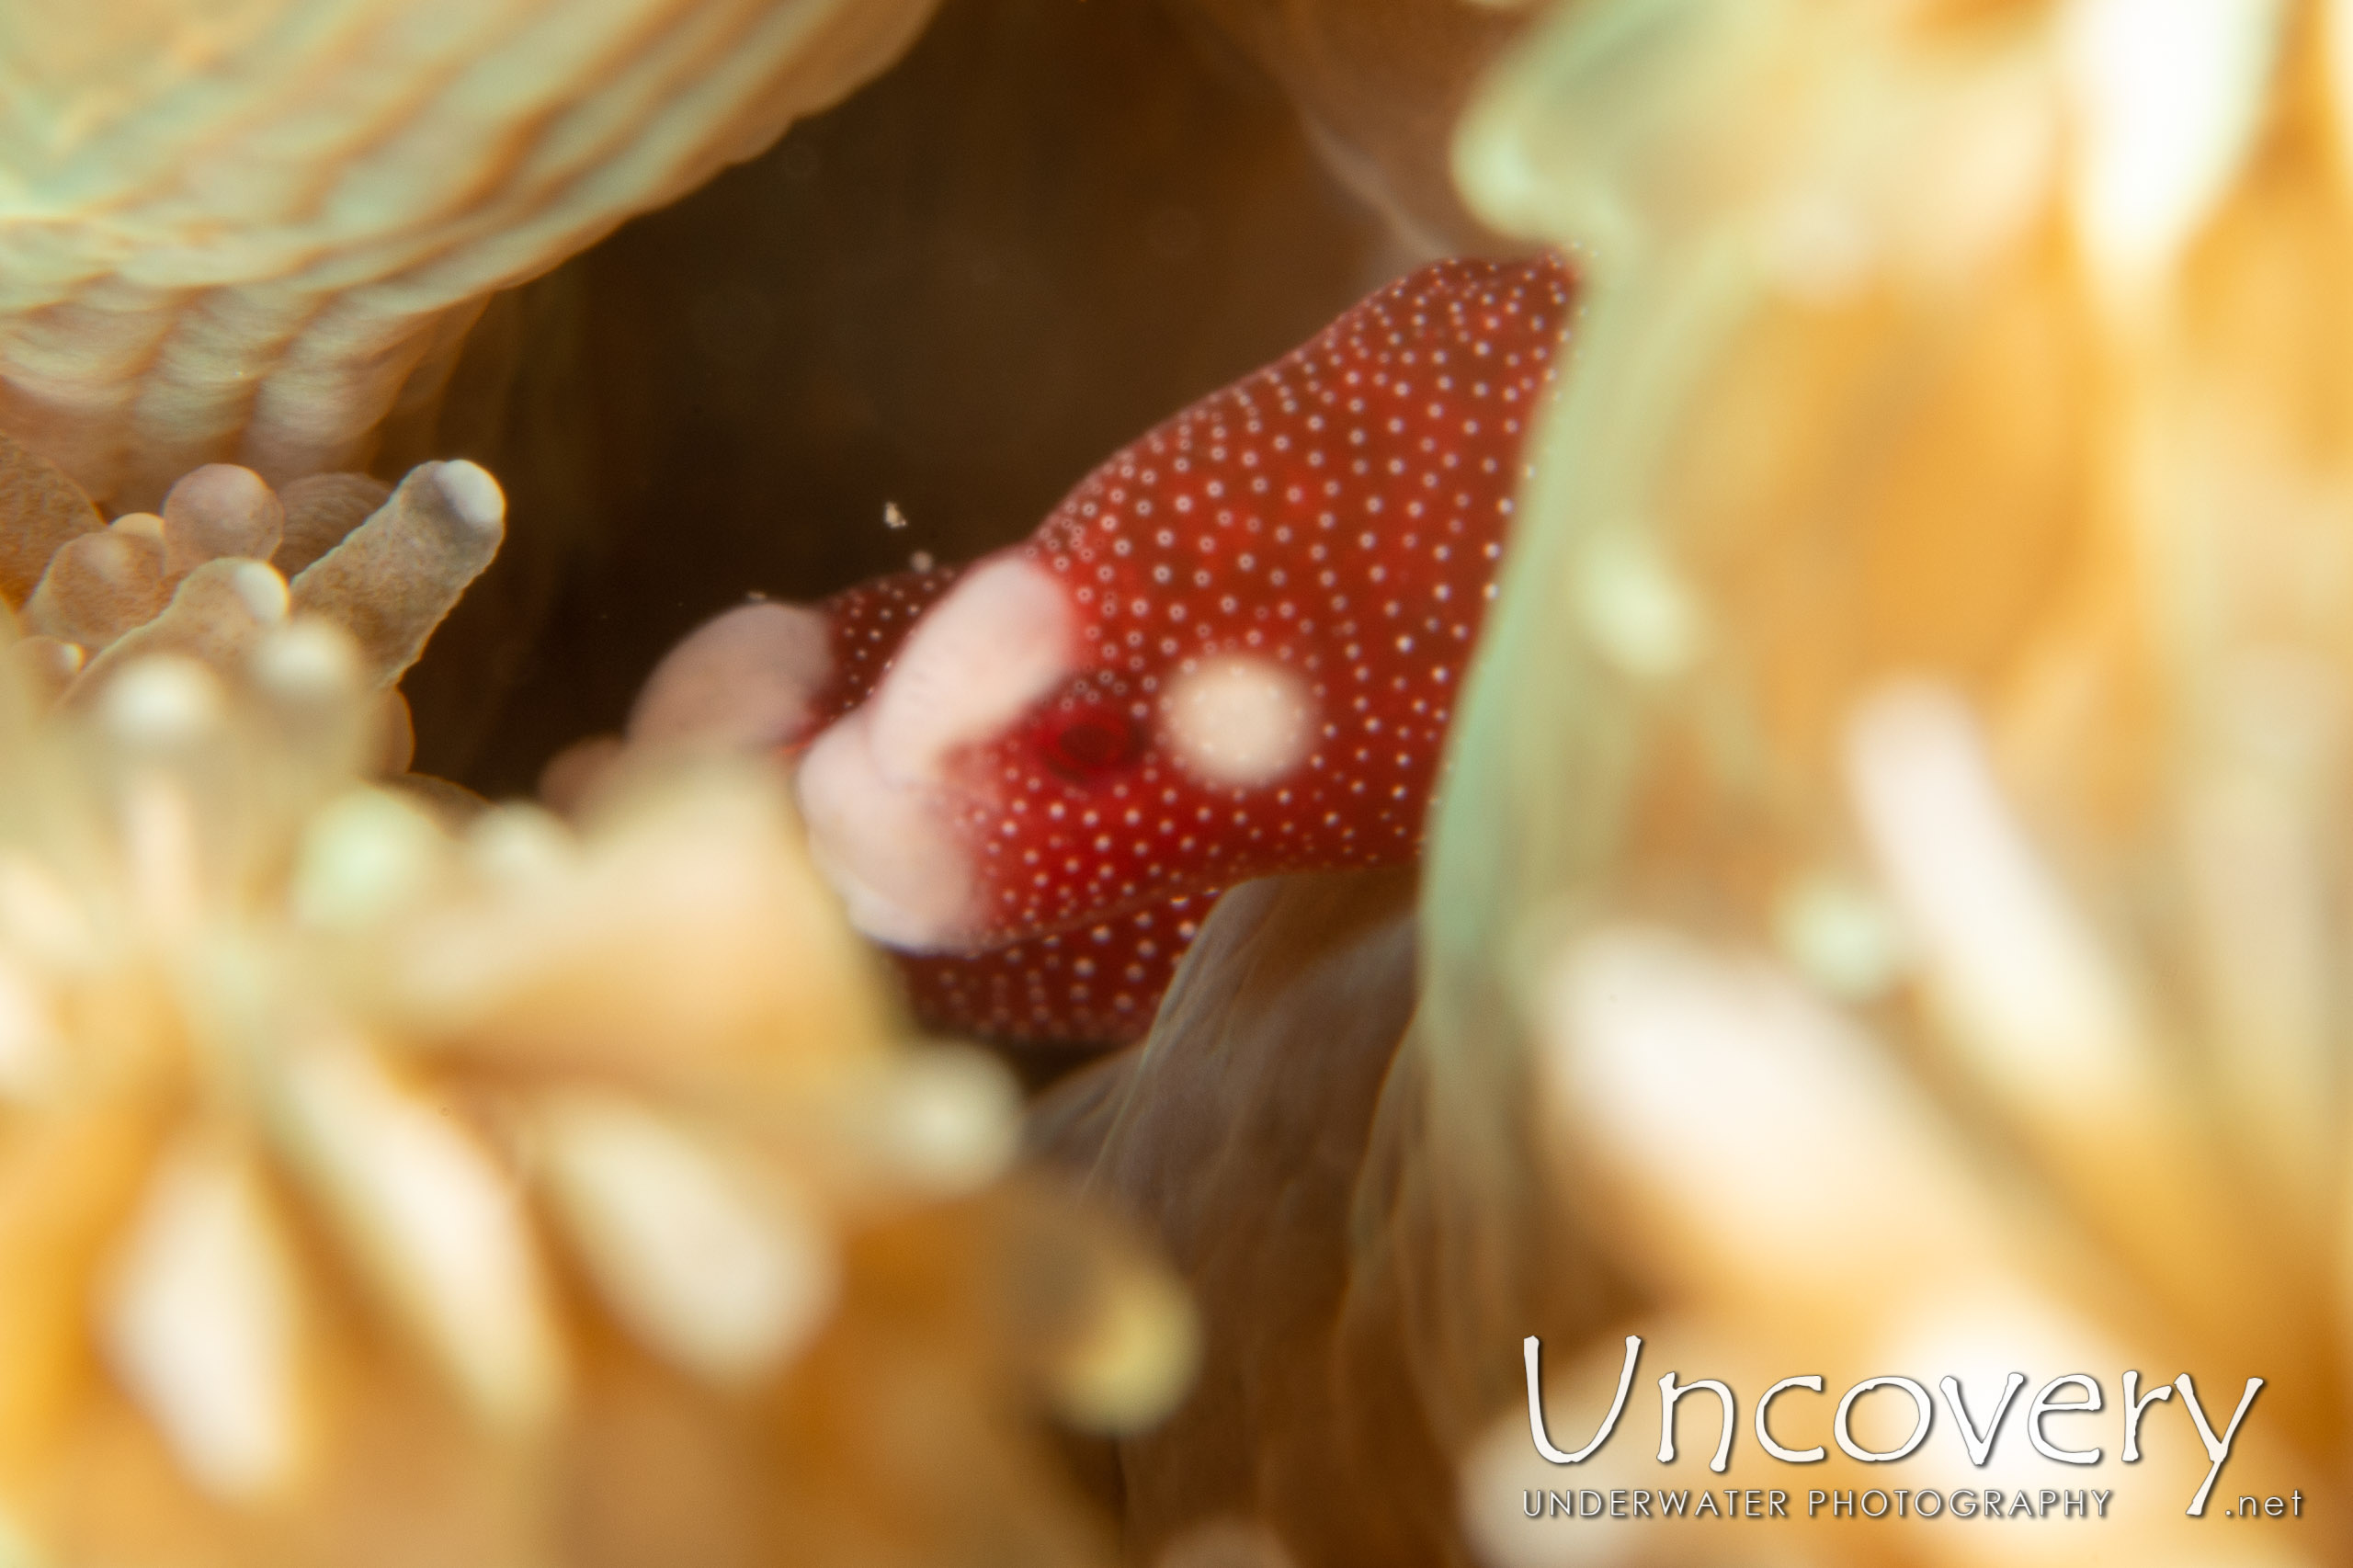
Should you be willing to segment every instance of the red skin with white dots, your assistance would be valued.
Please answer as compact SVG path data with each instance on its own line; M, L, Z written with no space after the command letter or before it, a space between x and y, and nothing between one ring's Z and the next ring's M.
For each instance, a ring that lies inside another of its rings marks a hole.
M1224 885L1277 871L1399 863L1415 858L1455 695L1489 598L1521 470L1521 445L1555 367L1573 309L1574 279L1563 261L1444 261L1377 292L1295 353L1182 412L1096 470L1027 541L999 554L1042 568L1064 594L1074 631L1059 685L997 732L946 756L938 794L950 839L969 854L974 899L949 952L904 958L926 1020L1020 1040L1129 1039L1142 1031L1199 916ZM1272 670L1306 702L1297 754L1266 778L1208 778L1171 731L1172 693L1199 670L1238 658ZM829 722L891 679L891 656L926 605L971 576L945 570L889 578L828 600L836 672L819 710Z
M969 955L894 954L917 1017L931 1027L1023 1043L1126 1042L1142 1035L1203 915L1222 890L1211 889L1090 925ZM940 567L898 574L843 591L816 607L827 618L833 660L832 679L810 705L822 726L853 708L879 681L914 621L961 575L961 567Z
M1218 891L1168 900L1112 919L967 956L894 954L915 1016L927 1026L996 1040L1032 1045L1125 1043L1142 1037Z
M951 565L908 571L865 582L829 597L815 608L826 618L831 660L830 679L810 704L819 730L842 717L864 699L886 674L893 657L915 621L953 585L965 569ZM801 740L814 740L816 730Z

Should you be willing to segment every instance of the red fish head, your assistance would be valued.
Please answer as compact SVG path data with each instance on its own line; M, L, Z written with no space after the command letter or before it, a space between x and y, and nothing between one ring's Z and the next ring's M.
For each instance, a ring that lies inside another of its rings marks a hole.
M1413 858L1454 698L1492 587L1521 468L1520 449L1567 326L1574 282L1563 263L1552 257L1528 263L1442 262L1375 294L1293 355L1185 411L1083 481L1031 540L974 565L915 624L871 695L810 747L799 780L816 856L871 936L915 950L974 950L1286 869L1390 863Z

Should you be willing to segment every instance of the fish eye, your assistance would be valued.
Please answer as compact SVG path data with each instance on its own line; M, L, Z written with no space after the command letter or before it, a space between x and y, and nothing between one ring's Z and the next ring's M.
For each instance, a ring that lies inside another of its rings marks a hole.
M1051 770L1073 783L1086 783L1128 766L1142 753L1145 739L1142 726L1117 708L1102 703L1058 704L1039 718L1033 736L1040 753Z

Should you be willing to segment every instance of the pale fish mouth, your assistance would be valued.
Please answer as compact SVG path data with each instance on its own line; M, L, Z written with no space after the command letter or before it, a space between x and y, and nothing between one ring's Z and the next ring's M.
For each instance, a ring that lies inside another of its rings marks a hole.
M1064 586L1051 573L1015 551L977 565L915 625L885 679L866 702L823 734L802 761L797 786L815 864L844 899L853 924L870 937L921 953L972 949L983 924L978 858L958 831L962 792L949 780L949 761L962 749L998 735L1067 679L1074 664L1075 626Z
M918 952L963 951L977 928L980 896L973 858L953 830L953 797L936 774L894 771L885 764L875 743L872 709L863 707L830 728L809 748L797 773L796 787L813 864L843 900L850 922L866 936L893 948Z

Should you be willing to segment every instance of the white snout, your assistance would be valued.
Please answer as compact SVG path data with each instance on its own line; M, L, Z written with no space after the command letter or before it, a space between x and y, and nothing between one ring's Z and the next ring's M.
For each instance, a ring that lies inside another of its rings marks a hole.
M875 744L885 760L904 772L929 771L956 748L994 738L1067 680L1074 665L1075 625L1066 587L1054 574L1017 553L1007 553L979 564L915 623L888 676L865 704L874 714Z
M953 801L933 779L894 775L881 765L873 744L873 713L863 707L825 731L803 756L797 777L799 801L816 869L843 898L850 922L868 936L891 946L918 951L951 949L976 922L978 899L970 853L953 832Z
M975 805L963 792L979 786L949 779L949 763L958 750L995 738L1069 678L1074 664L1075 627L1063 585L1053 574L1017 553L978 565L915 625L884 681L860 708L824 733L803 758L797 784L814 862L844 899L853 924L878 941L914 950L952 950L976 937L983 912L977 854L960 830L960 820Z

